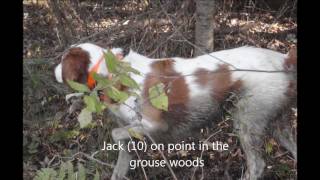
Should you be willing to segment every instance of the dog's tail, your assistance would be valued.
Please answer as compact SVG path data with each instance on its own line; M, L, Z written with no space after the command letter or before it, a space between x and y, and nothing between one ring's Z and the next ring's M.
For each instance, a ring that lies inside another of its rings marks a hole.
M287 57L284 62L283 66L286 71L295 71L296 73L297 69L297 51L296 47L292 47L294 48L291 48L287 55Z

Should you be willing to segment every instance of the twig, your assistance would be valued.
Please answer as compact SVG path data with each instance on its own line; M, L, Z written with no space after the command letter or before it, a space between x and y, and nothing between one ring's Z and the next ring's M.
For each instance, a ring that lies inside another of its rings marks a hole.
M143 172L145 179L145 180L149 180L148 179L147 175L143 166L141 166L141 168ZM136 149L136 147L134 150L139 160L141 160L141 158ZM132 138L129 132L129 137L132 143Z
M244 168L242 165L241 175L240 180L243 180L243 176Z
M204 142L208 141L210 138L219 133L223 130L219 129L218 131L210 135ZM198 167L196 167L193 172L191 179L194 179L195 172L197 171ZM200 160L202 160L202 156L203 156L204 149L203 148L200 156ZM203 170L203 167L202 168Z
M179 32L179 33L184 40L191 45L199 50L204 54L206 54L223 63L227 64L236 69L238 69L235 66L229 63L228 63L221 59L209 54L201 49L201 48L192 43L188 40L184 36L179 30L173 23L169 15L166 10L162 7L161 3L160 2L160 6L162 10L162 11L167 17L168 18L170 23L173 27L175 30L175 31Z
M273 158L277 158L282 156L288 154L288 151L285 152L280 154L273 157Z
M59 157L62 159L71 159L73 160L76 156L81 155L86 157L87 158L100 164L103 165L107 166L111 168L114 168L114 165L104 162L95 158L94 159L94 154L95 156L96 152L91 155L89 155L85 153L81 152L78 152L74 154L70 157Z
M177 178L170 165L167 159L163 153L159 148L158 150L162 157L165 161L170 172L174 180L177 180ZM145 131L144 130L144 134L151 140L153 144L156 144L155 140L152 138L150 134Z
M184 26L187 22L181 25L177 28L175 30L169 37L168 36L166 40L161 42L157 47L158 48L154 48L156 49L147 55L147 56L151 56L165 43L173 37L176 33L180 33L181 34L179 31L183 26L184 28ZM190 18L193 19L195 15L195 14ZM172 25L171 21L170 22Z
M143 35L138 45L138 47L136 51L138 52L141 44L145 37L148 32L148 30L146 30Z

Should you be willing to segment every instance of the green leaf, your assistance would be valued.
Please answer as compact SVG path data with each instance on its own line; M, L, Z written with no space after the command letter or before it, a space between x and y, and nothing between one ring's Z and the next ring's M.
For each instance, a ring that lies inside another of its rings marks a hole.
M112 87L107 89L106 92L108 96L109 97L113 99L115 101L121 103L125 101L129 96L127 93L120 91L114 87L112 85Z
M126 75L122 74L121 76L120 74L120 80L121 84L125 85L126 86L131 88L135 88L138 89L139 87L139 86L136 82L135 80L134 80L130 77Z
M138 93L134 92L131 91L130 94L130 96L134 96L139 98L140 96Z
M118 63L114 54L110 51L109 50L106 54L105 52L105 59L107 66L108 70L110 73L114 73L116 72L116 68L118 64Z
M36 175L34 179L35 180L50 180L55 179L57 172L52 168L42 168L41 170L37 171Z
M128 131L130 135L131 136L136 138L140 140L143 140L143 135L140 133L135 131L131 128L129 128Z
M269 142L267 142L265 146L265 150L267 154L271 154L273 149L273 144Z
M100 180L100 176L98 171L96 169L96 173L93 180Z
M89 111L94 112L96 112L97 101L94 97L90 96L84 96L84 101L86 105L86 107Z
M28 153L33 154L38 152L38 149L37 149L39 145L39 144L36 140L32 139L32 141L28 146Z
M64 180L64 179L66 175L66 165L63 161L62 164L60 166L59 173L57 179L60 180Z
M103 76L95 72L93 72L92 75L93 79L99 82L100 81L106 78L106 77Z
M131 67L129 63L127 62L121 62L122 68L127 72L131 72L138 75L141 75L141 73L137 70Z
M86 178L86 172L84 171L86 171L82 164L80 163L78 163L78 177L77 175L78 178L77 179L81 180L85 180Z
M96 73L93 73L93 77L97 82L97 86L94 88L97 90L101 90L109 86L110 86L111 82L110 80L109 80L105 77Z
M90 92L89 88L85 85L83 84L81 84L77 82L69 80L67 80L67 82L72 89L79 92Z
M120 101L119 99L118 103L122 103L126 101L129 97L129 95L125 92L120 91Z
M162 83L158 83L160 84L155 85L150 88L149 89L149 99L152 105L158 109L168 111L168 98L164 91L164 84Z
M79 135L79 131L75 130L59 130L49 137L49 142L53 143L58 141L67 140Z
M138 75L141 75L141 73L137 70L131 67L130 68L129 66L128 71Z
M66 168L68 176L68 180L72 180L76 179L75 176L74 172L73 165L70 161L67 161L66 164Z
M83 108L78 117L78 120L80 124L80 128L83 128L87 126L91 123L92 119L92 114L87 108Z

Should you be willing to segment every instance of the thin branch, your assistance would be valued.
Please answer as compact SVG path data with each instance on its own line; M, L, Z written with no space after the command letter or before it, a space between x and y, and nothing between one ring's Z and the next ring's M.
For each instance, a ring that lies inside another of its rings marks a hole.
M78 152L74 154L70 157L61 157L58 155L61 159L71 159L73 160L76 156L81 155L86 157L87 158L100 164L103 165L107 166L111 168L114 168L114 165L104 162L98 159L94 158L94 156L96 153L96 152L91 155L89 155L85 153L81 152Z
M219 133L223 130L219 129L218 131L210 135L204 142L207 142L210 138ZM198 167L196 167L193 172L191 179L194 179L195 172L197 171ZM202 160L202 156L203 156L204 149L203 148L200 156L200 160ZM203 167L202 168L203 170Z
M167 159L163 153L159 148L158 150L162 157L165 161L170 172L174 180L177 180L177 178L169 163ZM150 134L145 131L144 134L151 140L153 144L156 144L155 140L152 138Z
M148 180L148 178L145 170L143 166L141 166L141 168L143 172L145 179L146 180ZM134 150L139 160L141 160L141 158L136 149L136 147ZM130 140L133 141L131 136L129 132L129 134Z

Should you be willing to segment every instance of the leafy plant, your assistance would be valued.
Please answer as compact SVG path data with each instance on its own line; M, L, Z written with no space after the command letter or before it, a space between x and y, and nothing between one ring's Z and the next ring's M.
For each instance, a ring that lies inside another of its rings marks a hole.
M74 180L76 179L81 180L85 180L88 176L85 167L80 163L78 163L78 167L76 172L74 171L74 167L72 163L69 161L61 163L59 170L56 170L52 168L43 168L37 171L34 180ZM97 180L101 179L100 178L99 172L97 170L95 176L94 174L94 179Z
M83 100L86 106L80 113L78 117L78 120L80 124L80 128L84 128L88 126L92 121L92 113L102 113L105 108L109 108L112 112L110 105L105 102L101 102L98 96L98 91L101 91L111 99L119 104L123 103L131 96L139 96L135 91L140 89L139 85L135 80L130 77L130 73L141 75L139 71L131 67L129 63L120 61L118 61L113 53L110 51L104 55L108 71L112 76L111 80L96 73L93 74L93 79L97 82L95 88L91 90L85 84L81 84L73 81L68 81L68 83L72 89L78 92L85 93ZM155 108L166 111L168 110L168 98L164 90L164 83L159 83L149 88L149 99L151 103ZM131 89L131 91L122 91L117 88L120 84L127 87Z
M168 98L166 94L165 93L164 89L164 85L163 83L159 83L154 86L152 86L149 90L149 98L152 105L157 108L160 109L167 111L168 111Z
M34 179L35 180L51 180L55 179L55 178L57 174L57 173L54 169L50 168L42 168L41 170L37 171L36 175Z

